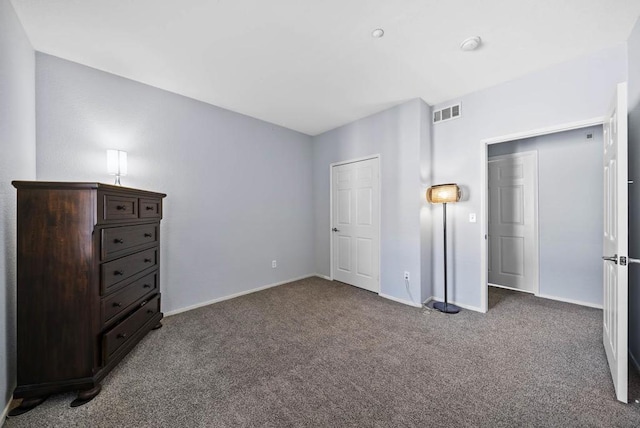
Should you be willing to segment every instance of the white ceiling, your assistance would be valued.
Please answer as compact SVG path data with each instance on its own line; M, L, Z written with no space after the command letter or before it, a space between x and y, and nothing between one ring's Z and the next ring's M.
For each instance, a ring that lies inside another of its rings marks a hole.
M35 49L312 135L320 133L418 96L431 105L509 80L541 68L624 42L640 13L640 0L238 0L11 0ZM462 52L458 46L463 39L479 34L485 42L477 52ZM384 27L385 36L380 39L371 38L371 30Z

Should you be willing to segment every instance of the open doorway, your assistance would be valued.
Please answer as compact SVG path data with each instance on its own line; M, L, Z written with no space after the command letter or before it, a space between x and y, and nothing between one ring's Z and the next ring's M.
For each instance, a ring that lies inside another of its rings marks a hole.
M486 277L487 297L491 286L495 286L528 292L540 297L594 307L602 308L602 263L593 262L599 260L602 250L603 198L602 155L603 132L601 124L558 132L546 133L526 138L508 140L486 145L487 167L486 211L487 249Z

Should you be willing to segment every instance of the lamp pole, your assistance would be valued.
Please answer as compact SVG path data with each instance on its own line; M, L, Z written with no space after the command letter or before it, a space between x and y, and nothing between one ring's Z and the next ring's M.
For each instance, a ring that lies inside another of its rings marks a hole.
M444 311L442 312L447 312L448 306L448 300L447 295L448 291L447 280L447 275L448 271L447 266L447 226L446 228L447 221L447 217L446 210L447 204L446 201L443 205L443 225L444 247Z
M447 273L447 220L446 209L447 203L443 201L443 217L444 255L444 302L436 302L433 307L441 312L445 313L454 314L459 312L460 308L452 304L448 304L448 296Z

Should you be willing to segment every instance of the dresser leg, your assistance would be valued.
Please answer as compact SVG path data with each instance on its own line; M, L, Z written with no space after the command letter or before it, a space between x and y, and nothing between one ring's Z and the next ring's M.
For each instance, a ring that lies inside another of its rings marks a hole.
M19 406L11 410L8 414L8 416L17 416L25 413L31 410L39 405L45 401L49 397L45 396L46 397L40 397L24 398Z
M77 397L70 405L70 407L76 407L81 406L89 402L99 394L101 390L101 385L97 384L96 386L90 389L81 391L79 392Z
M163 326L161 322L157 322L159 323L155 325L152 329L152 330L156 330L162 328Z

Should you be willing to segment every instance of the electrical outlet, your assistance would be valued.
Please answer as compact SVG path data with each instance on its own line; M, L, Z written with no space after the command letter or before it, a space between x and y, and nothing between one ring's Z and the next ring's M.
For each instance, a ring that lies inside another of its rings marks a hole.
M272 262L272 268L277 268L277 262L278 261L274 260Z
M472 223L476 223L476 213L470 213L469 216L469 222Z
M404 274L404 280L405 280L409 281L410 279L410 273L407 271L405 271Z

